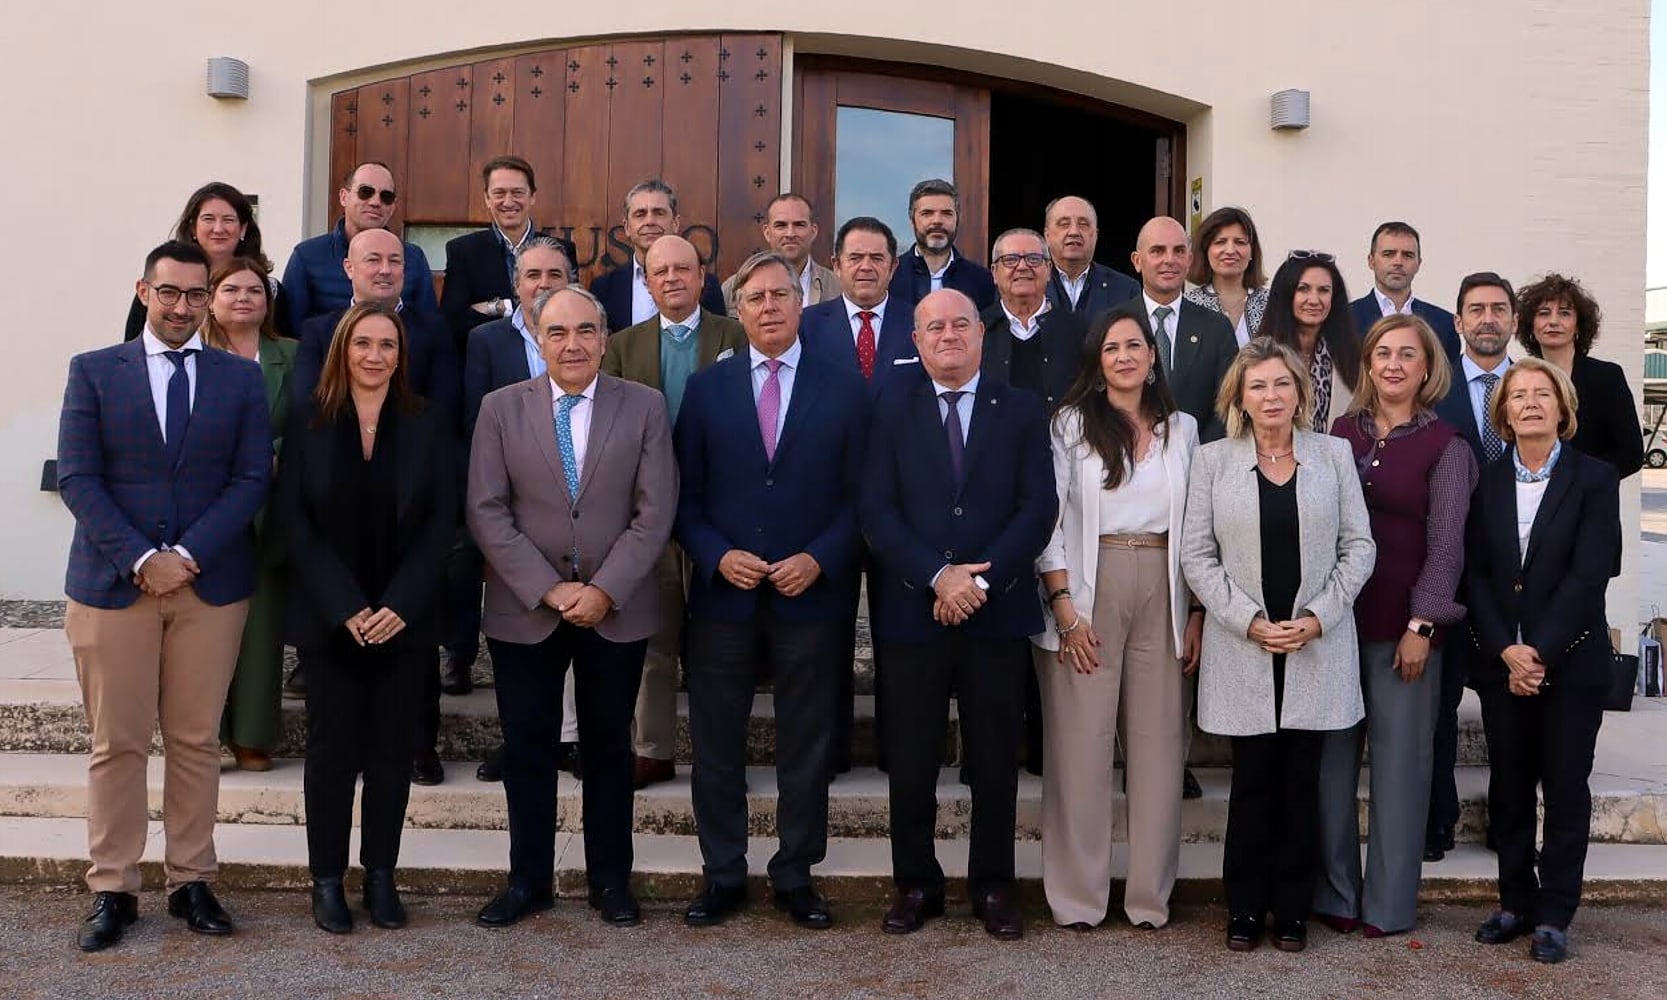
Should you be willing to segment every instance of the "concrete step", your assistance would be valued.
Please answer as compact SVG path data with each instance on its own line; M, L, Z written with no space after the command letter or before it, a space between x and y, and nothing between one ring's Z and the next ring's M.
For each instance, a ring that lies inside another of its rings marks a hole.
M73 680L29 678L20 680L0 680L0 752L86 753L89 743L79 688ZM494 690L479 687L467 696L442 696L439 750L443 759L457 761L480 760L502 740ZM765 766L774 762L775 717L772 694L760 691L755 697L748 733L748 763ZM1467 692L1459 713L1459 764L1485 765L1487 758L1479 705L1473 692ZM863 766L875 764L874 697L862 694L855 697L853 762ZM304 705L298 700L285 698L282 707L283 735L275 752L279 756L303 756L305 743ZM1189 762L1198 767L1228 766L1232 761L1228 739L1195 731ZM688 733L687 694L678 694L678 762L687 763L692 759ZM957 762L958 721L952 704L943 762ZM153 741L152 753L160 753L160 739Z
M456 830L408 830L403 838L399 881L405 892L476 895L483 901L502 887L508 854L508 834L502 831ZM222 824L216 831L222 895L235 913L237 891L277 889L297 892L297 913L305 910L304 888L309 884L304 830L290 825ZM0 817L0 881L78 886L87 866L84 822L75 819ZM1594 844L1586 860L1584 903L1658 903L1667 884L1667 846ZM814 870L820 889L841 905L880 905L892 895L889 843L878 839L832 839L824 862ZM701 884L701 859L694 837L638 834L635 838L634 888L647 899L692 899ZM1479 845L1466 845L1448 854L1444 862L1425 864L1420 896L1424 902L1488 903L1497 900L1497 859ZM1176 902L1220 901L1221 844L1182 844ZM560 833L555 844L558 891L567 898L584 897L583 846L576 834ZM1032 840L1017 844L1016 861L1022 896L1033 906L1040 906L1041 844ZM939 841L936 852L950 880L949 894L958 902L964 898L967 841ZM161 889L163 840L160 823L152 823L141 869L148 889ZM748 853L755 901L761 896L765 866L776 846L772 838L751 839ZM1120 849L1114 856L1114 877L1120 878L1127 860Z
M86 757L77 755L0 754L0 816L69 818L86 816ZM470 763L451 763L444 784L431 787L412 786L406 825L414 829L505 830L509 824L502 786L476 781ZM1593 776L1592 842L1667 845L1667 787L1599 774ZM299 825L305 822L302 761L280 759L268 773L228 772L221 779L218 820L231 824ZM829 785L829 833L836 838L887 838L889 817L888 776L870 768L857 768ZM639 791L635 798L635 833L687 836L695 833L689 770L683 767L675 780ZM1219 843L1225 834L1231 772L1222 768L1196 769L1204 797L1183 803L1181 840L1186 843ZM956 768L945 768L939 773L937 837L963 839L970 833L971 791L959 782ZM1486 828L1486 768L1466 767L1457 773L1461 804L1459 841L1480 841ZM749 832L762 837L775 836L778 794L773 768L748 768ZM1017 835L1022 841L1040 838L1042 781L1025 773L1020 778L1017 805ZM558 824L566 831L582 830L581 783L564 773L558 782ZM1119 774L1112 782L1107 801L1117 842L1125 839L1126 813ZM163 760L152 757L147 780L152 819L161 817ZM1363 773L1358 796L1363 834L1367 829L1368 773Z

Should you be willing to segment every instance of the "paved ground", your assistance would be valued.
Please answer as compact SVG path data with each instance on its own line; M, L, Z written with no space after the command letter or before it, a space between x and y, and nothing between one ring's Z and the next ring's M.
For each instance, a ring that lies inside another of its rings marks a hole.
M1667 992L1667 911L1593 907L1581 912L1573 937L1574 956L1561 967L1538 966L1516 945L1486 949L1469 939L1484 909L1431 906L1417 935L1370 942L1317 928L1308 953L1286 956L1266 947L1250 956L1227 953L1221 942L1223 914L1213 907L1182 908L1170 928L1152 934L1120 922L1085 937L1034 922L1024 942L998 945L961 914L906 939L879 934L878 911L837 910L842 925L825 935L800 931L765 909L704 933L686 929L673 909L650 909L644 926L620 931L603 926L572 902L504 933L469 925L479 899L412 897L413 925L399 933L362 928L350 937L332 938L312 928L301 893L241 893L227 899L241 923L233 940L196 938L164 914L161 893L143 895L141 920L116 950L84 957L71 948L71 932L87 899L82 893L5 887L0 894L0 993L8 997L486 997L1004 997L1371 998L1456 997L1567 998L1660 997Z

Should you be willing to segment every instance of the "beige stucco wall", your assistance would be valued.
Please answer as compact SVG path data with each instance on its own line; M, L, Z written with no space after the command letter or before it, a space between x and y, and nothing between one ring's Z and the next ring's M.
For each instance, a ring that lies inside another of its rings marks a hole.
M1206 207L1236 201L1253 209L1271 256L1294 246L1335 249L1356 292L1366 287L1365 242L1374 223L1395 215L1423 230L1427 262L1417 290L1445 303L1463 272L1490 267L1520 280L1552 267L1582 276L1603 301L1609 333L1598 352L1638 369L1643 279L1648 0L1405 0L1397 5L1332 5L1275 0L1233 6L1189 0L1154 6L1037 0L1021 5L975 1L944 17L944 5L854 0L839 4L785 4L760 0L641 0L628 6L500 0L487 6L409 0L383 8L304 0L261 9L192 0L159 0L149 5L30 0L7 11L0 61L20 85L0 108L3 159L0 311L8 324L8 358L0 375L0 597L57 597L71 522L54 495L36 492L41 461L53 453L63 374L70 353L115 341L144 251L164 237L186 193L211 177L259 194L270 253L281 261L296 238L318 230L328 182L316 175L325 131L317 97L368 70L559 39L687 30L783 30L799 53L832 51L953 66L1051 84L1187 121L1189 174L1204 177ZM251 101L222 103L203 96L204 59L223 53L251 64ZM1267 128L1269 94L1293 86L1313 92L1313 128L1277 135ZM1624 581L1612 595L1628 621L1634 594ZM1636 524L1636 487L1626 497L1628 524ZM1628 581L1633 575L1637 532L1629 532Z

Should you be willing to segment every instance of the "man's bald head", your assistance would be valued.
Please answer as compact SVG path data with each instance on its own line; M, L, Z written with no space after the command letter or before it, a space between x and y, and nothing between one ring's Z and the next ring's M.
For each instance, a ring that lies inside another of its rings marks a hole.
M377 302L392 306L399 302L404 282L404 245L400 239L386 229L365 229L355 235L349 243L348 253L343 265L352 285L355 300Z
M680 324L698 309L699 297L704 281L704 272L697 249L686 238L673 234L666 234L655 240L645 252L644 271L647 288L660 313L669 321Z
M1149 220L1139 231L1136 248L1131 257L1134 268L1141 278L1145 294L1160 304L1170 304L1180 296L1190 261L1190 246L1185 228L1173 218L1162 216Z
M976 374L981 363L984 328L979 319L977 307L969 297L956 289L942 289L927 295L916 305L914 339L923 368L934 381L956 389Z

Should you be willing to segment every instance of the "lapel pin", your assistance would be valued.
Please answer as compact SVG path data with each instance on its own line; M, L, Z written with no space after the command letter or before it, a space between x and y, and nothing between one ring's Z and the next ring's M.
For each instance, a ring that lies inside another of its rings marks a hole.
M1195 334L1189 337L1189 342L1197 344L1198 338Z

